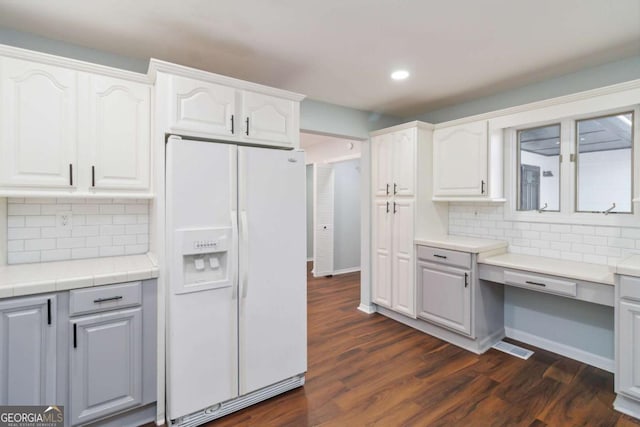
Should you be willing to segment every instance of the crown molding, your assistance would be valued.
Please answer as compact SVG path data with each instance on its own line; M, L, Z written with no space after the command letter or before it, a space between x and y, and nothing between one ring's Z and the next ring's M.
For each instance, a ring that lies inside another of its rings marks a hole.
M142 83L147 84L151 83L147 75L130 71L73 59L45 53L4 45L0 44L0 56L34 62L61 67L69 68L74 70L102 75Z
M162 73L194 79L206 82L228 86L243 90L247 90L299 102L305 98L305 95L271 87L238 79L205 71L152 58L150 61L148 75L151 81L155 83L158 73Z
M411 128L416 128L428 130L434 130L434 125L426 122L418 121L412 121L405 123L401 124L370 132L369 136L376 136L386 134L392 132L399 131Z

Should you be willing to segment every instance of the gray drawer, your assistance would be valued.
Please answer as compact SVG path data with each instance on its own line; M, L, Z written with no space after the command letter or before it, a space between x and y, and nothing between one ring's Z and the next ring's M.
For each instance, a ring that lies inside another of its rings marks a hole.
M620 276L620 287L619 294L620 298L628 298L633 299L640 300L640 278L633 277L629 276Z
M471 254L463 252L449 250L420 245L417 245L417 259L438 263L446 265L459 267L467 269L471 269Z
M550 278L547 277L505 270L504 277L505 284L516 286L533 290L567 296L576 297L577 293L577 286L576 282Z
M70 316L111 310L141 305L141 281L81 289L71 290L70 295L69 306Z

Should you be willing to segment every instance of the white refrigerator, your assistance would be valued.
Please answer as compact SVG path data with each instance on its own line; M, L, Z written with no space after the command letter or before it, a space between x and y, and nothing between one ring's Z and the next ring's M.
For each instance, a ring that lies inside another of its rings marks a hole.
M252 147L206 141L193 141L170 136L166 146L166 236L169 265L167 337L167 414L173 425L198 425L304 384L307 362L305 165L303 152Z

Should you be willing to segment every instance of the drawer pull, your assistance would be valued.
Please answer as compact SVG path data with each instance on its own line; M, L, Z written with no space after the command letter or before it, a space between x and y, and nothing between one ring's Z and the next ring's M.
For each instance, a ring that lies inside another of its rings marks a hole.
M465 288L467 288L469 283L468 279L469 277L468 273L466 273L464 274L465 282Z
M538 286L546 287L546 284L538 282L530 281L529 282L528 280L524 282L527 284Z
M105 302L121 300L124 297L120 296L113 296L115 297L103 298L99 298L94 300L93 302L97 304Z
M443 259L447 259L447 256L436 254L435 254L432 256Z
M78 324L74 323L73 328L73 348L77 348L77 325Z

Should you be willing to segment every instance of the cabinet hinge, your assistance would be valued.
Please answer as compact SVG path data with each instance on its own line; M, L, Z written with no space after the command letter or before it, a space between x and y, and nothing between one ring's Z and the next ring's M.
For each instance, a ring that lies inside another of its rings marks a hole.
M569 161L571 162L575 162L576 157L575 154L571 153L570 156Z

